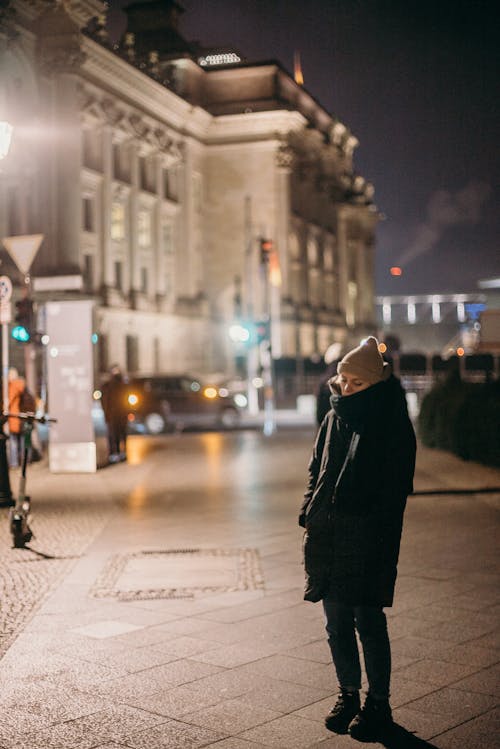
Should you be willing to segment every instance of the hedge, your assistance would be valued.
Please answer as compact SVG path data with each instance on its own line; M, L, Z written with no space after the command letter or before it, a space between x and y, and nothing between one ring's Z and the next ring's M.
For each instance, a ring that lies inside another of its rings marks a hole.
M479 384L460 381L458 373L454 372L446 381L437 384L424 396L418 418L418 433L423 445L448 450L465 460L471 460L492 466L500 467L500 380Z

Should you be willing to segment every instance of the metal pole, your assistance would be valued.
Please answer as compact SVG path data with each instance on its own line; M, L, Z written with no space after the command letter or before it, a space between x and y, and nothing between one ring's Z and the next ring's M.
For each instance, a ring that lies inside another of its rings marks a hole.
M4 428L5 420L3 413L8 410L8 383L7 379L8 367L8 324L2 323L0 326L0 385L1 403L0 426L0 506L11 506L13 505L9 474L9 468L7 456L7 443L8 437L5 433ZM7 391L7 398L5 394Z
M270 294L269 259L262 264L262 269L264 284L264 306L265 312L268 322L268 329L267 340L261 344L261 360L263 367L264 393L264 422L263 431L264 435L269 436L273 434L276 430L274 394L273 359L272 360L271 301Z
M253 289L254 287L254 254L253 252L254 240L252 233L252 210L251 197L246 195L244 204L245 228L245 275L246 287L244 295L245 297L245 310L249 321L253 327L254 319ZM247 354L247 375L248 379L247 386L248 410L249 414L254 415L259 413L258 394L254 382L257 375L258 357L258 352L257 345L252 341Z

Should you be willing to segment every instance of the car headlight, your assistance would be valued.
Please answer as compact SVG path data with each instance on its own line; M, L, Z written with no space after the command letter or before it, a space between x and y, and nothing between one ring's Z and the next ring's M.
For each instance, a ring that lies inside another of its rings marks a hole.
M205 397L209 399L213 399L217 398L218 394L217 388L210 386L204 388L203 393L204 397Z
M248 400L246 396L242 393L236 393L234 396L234 401L237 406L241 408L245 408L248 404Z
M130 393L128 396L127 400L129 405L131 406L135 406L139 403L139 399L138 395L134 393Z

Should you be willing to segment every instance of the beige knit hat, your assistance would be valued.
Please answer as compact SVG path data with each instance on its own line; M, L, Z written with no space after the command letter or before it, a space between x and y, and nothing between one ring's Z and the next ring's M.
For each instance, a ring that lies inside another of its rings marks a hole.
M347 373L358 377L371 385L385 379L388 373L389 365L384 362L383 358L378 349L378 341L372 335L362 341L360 345L347 353L339 363L337 368L338 374Z

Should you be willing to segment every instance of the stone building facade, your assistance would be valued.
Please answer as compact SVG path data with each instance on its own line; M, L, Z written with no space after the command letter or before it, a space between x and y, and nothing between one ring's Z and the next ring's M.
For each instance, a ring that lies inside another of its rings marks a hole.
M181 36L179 29L180 5L170 0L133 4L128 27L121 44L110 44L104 25L104 4L98 0L73 0L63 3L40 0L12 0L0 21L1 62L0 117L14 124L13 143L0 180L0 235L44 233L44 241L30 272L35 280L47 277L82 278L81 289L37 292L40 303L59 294L94 297L101 370L116 360L129 371L176 370L232 373L236 352L227 330L236 318L251 320L270 314L274 358L320 356L333 341L352 343L375 328L373 278L374 234L378 218L371 185L353 171L353 152L358 142L343 124L331 116L275 61L249 65L234 53L222 57L203 55ZM259 239L272 240L272 269L261 263ZM168 47L152 49L151 20L154 16Z

